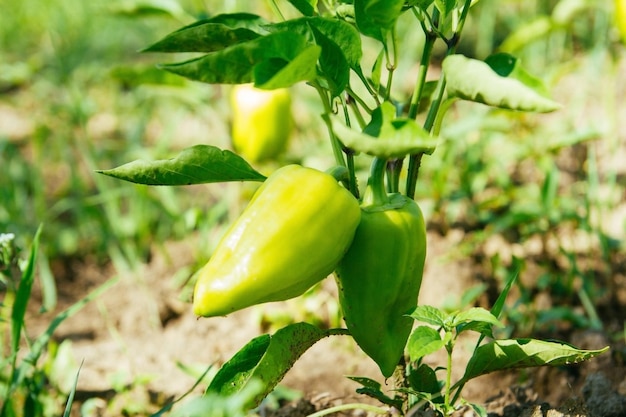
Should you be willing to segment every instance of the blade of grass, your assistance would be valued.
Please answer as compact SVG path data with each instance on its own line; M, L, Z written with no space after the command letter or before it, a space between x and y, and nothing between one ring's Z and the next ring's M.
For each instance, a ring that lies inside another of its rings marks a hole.
M71 412L71 408L73 403L74 398L78 382L79 375L81 370L84 363L84 359L83 359L76 374L76 378L75 378L73 386L69 394L64 412L63 417L70 417Z
M32 286L34 279L36 262L39 244L39 239L43 226L40 225L34 237L27 265L22 274L20 282L15 298L11 313L11 376L10 381L7 385L5 398L11 398L11 395L18 385L19 375L17 364L17 355L19 348L26 310L31 294ZM7 400L3 405L0 415L5 415L6 407L9 402Z

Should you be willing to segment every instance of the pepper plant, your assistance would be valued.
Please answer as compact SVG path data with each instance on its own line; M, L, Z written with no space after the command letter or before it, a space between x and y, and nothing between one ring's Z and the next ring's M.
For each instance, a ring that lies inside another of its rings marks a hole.
M346 328L324 330L307 323L293 323L273 333L255 337L221 368L207 389L207 393L236 394L261 380L260 387L247 405L254 409L274 388L300 355L319 340L332 335L349 335L378 366L384 378L394 377L396 389L389 396L375 380L355 377L363 386L358 391L372 396L403 414L416 407L430 407L447 416L459 405L462 386L471 378L502 369L581 362L605 350L583 351L561 343L527 339L495 340L491 327L501 325L498 317L508 290L504 291L492 311L478 308L446 314L433 307L417 305L427 246L424 217L414 198L422 159L436 151L445 114L459 99L522 112L552 112L561 106L549 97L541 81L527 72L513 55L498 53L481 60L457 54L459 42L476 0L291 0L270 2L277 17L273 20L247 12L213 15L180 28L146 48L145 52L201 54L185 61L159 65L164 70L202 83L238 85L253 84L257 89L276 90L303 83L315 90L324 109L319 122L325 125L334 162L325 172L297 166L284 166L266 178L237 153L209 145L195 145L169 160L135 161L100 173L139 184L172 186L233 181L264 181L244 212L223 237L209 263L198 273L192 309L199 316L218 316L261 303L288 299L300 295L335 270ZM479 342L461 380L451 382L452 354L457 335L469 330L480 333ZM398 83L407 81L396 77L401 50L419 47L420 57L408 100L395 93ZM423 32L423 44L405 44L398 34L398 20L411 19L410 29ZM443 45L445 53L437 81L427 81L437 43ZM449 356L446 365L433 369L423 361L423 356L444 348ZM364 68L364 38L372 39L375 59L371 69ZM357 162L372 164L366 187L357 182ZM360 407L383 413L389 408L356 404L342 408ZM284 18L286 9L297 17ZM426 323L415 327L414 321Z

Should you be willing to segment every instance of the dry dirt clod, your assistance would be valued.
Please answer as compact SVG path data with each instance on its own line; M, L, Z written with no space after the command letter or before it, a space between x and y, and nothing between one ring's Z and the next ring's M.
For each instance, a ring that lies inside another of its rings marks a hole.
M626 415L626 398L612 389L611 383L603 373L595 373L588 376L582 389L582 393L585 400L586 406L589 411L589 417L618 417Z

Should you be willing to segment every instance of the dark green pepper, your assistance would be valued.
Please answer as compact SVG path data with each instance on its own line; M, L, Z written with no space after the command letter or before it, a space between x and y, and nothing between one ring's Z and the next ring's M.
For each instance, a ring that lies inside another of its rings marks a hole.
M347 328L361 349L376 362L385 378L391 376L404 353L404 349L413 325L413 319L406 316L415 309L422 278L426 251L426 235L424 219L420 208L411 198L398 194L386 194L382 180L385 161L377 160L373 163L372 175L364 197L361 220L349 250L339 264L336 271L340 302Z
M246 209L221 240L210 260L200 273L194 292L193 307L194 313L200 316L218 316L261 303L286 300L300 295L332 272L349 247L361 216L358 200L329 174L295 165L289 165L276 170L256 192Z

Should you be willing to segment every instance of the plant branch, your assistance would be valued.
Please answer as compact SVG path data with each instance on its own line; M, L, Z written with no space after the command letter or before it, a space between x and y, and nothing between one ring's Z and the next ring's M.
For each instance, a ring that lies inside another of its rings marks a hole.
M308 417L322 417L331 414L349 410L361 410L377 414L386 414L390 411L385 408L375 406L362 403L351 403L349 404L344 404L328 408L329 409L321 410L307 416Z

